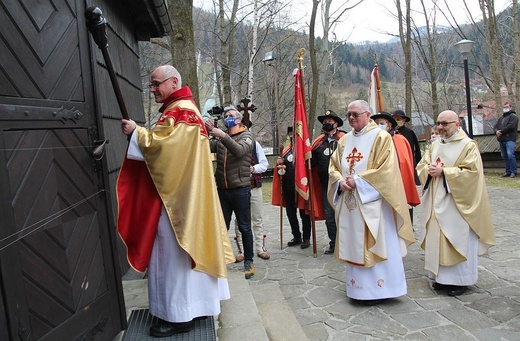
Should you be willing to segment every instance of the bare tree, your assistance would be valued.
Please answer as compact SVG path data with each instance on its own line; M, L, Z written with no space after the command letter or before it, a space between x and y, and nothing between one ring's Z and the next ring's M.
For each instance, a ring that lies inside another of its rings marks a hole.
M512 75L515 77L513 82L515 90L514 105L519 104L520 102L520 34L518 8L518 3L516 0L512 0L513 24L513 51L514 55L513 62L513 68Z
M310 95L308 110L308 118L311 127L315 127L315 118L318 107L321 111L325 111L328 104L328 95L326 91L328 87L325 85L327 81L331 82L331 78L327 79L327 70L331 60L333 50L331 49L329 40L330 32L342 19L346 12L359 5L364 0L345 1L335 10L331 12L333 0L313 0L309 29L309 39L310 59L312 75L312 85ZM317 14L321 3L321 20L323 32L323 36L321 40L321 46L316 47L316 38L315 31ZM310 135L313 136L314 129L311 128Z
M405 88L405 112L411 115L412 109L412 64L411 41L411 23L410 4L410 0L404 0L405 13L403 15L403 9L401 4L401 0L395 0L395 2L399 27L399 37L404 54Z
M192 91L195 102L199 104L199 91L197 73L197 62L195 56L195 52L193 24L193 0L181 0L177 1L169 0L168 3L169 13L172 23L173 29L170 35L170 51L174 65L179 71L183 78L183 85L189 85Z

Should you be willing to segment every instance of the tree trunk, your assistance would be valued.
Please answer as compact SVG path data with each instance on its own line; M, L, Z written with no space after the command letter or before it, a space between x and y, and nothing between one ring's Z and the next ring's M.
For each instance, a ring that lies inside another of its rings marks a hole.
M412 65L411 56L411 29L410 6L410 0L404 0L406 13L404 16L403 13L400 0L396 0L395 4L396 4L397 13L399 28L399 34L400 40L404 55L405 63L404 69L405 73L405 110L404 110L407 115L411 115L412 101L412 80L411 69Z
M219 0L219 15L221 39L221 56L220 60L222 71L222 78L223 90L224 104L229 104L233 103L231 81L231 70L234 60L234 34L236 14L237 13L239 0L233 0L233 6L231 16L227 24L225 19L224 4L224 0Z
M513 67L513 82L515 90L514 92L515 94L514 99L513 108L516 108L516 104L520 104L520 34L518 14L518 3L516 0L512 0L513 20L513 42L514 46Z
M182 84L189 86L193 94L193 98L200 108L197 72L197 62L195 56L195 52L193 24L193 0L181 0L177 1L169 0L168 3L169 13L173 27L170 37L171 42L170 49L172 60L172 65L178 70L182 77Z
M494 97L496 105L496 109L497 117L500 117L502 105L501 104L502 100L501 95L500 69L501 57L499 53L498 43L498 38L494 20L493 19L495 14L491 15L494 11L493 0L479 0L480 4L481 12L483 16L484 30L484 35L490 59L490 71L492 80Z
M318 7L320 0L313 0L312 5L312 9L310 22L309 35L309 45L310 59L312 74L312 85L311 90L307 112L311 113L308 117L308 124L312 127L314 127L314 118L317 106L318 94L319 87L320 75L317 58L317 53L315 43L315 31L316 19ZM311 139L313 138L313 130L311 127L309 134ZM308 77L305 75L304 80Z

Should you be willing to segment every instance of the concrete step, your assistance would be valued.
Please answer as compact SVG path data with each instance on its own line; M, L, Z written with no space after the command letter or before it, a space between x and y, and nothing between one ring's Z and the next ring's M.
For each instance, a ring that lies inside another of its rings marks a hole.
M242 340L269 341L263 322L252 294L250 286L243 273L230 268L228 272L228 281L231 295L231 299L227 300L221 302L221 313L218 319L217 336L219 340L227 341Z
M248 340L262 341L273 340L279 341L290 340L308 340L303 330L286 301L277 282L258 284L254 281L249 281L244 278L243 272L230 268L228 279L232 298L222 302L222 309L219 319L219 324L217 332L218 339L223 341Z
M258 282L245 280L241 267L231 267L228 272L228 281L232 298L221 302L221 313L215 320L218 339L224 341L252 340L259 341L307 340L305 333L285 300L277 281L259 285ZM142 279L142 274L131 277L126 275L123 284L127 313L129 317L133 309L148 309L148 302L147 279ZM121 340L123 333L122 331L114 340Z
M270 340L275 340L279 341L288 340L300 340L298 341L308 340L302 328L285 299L279 287L278 281L265 284L250 285L251 290L263 323L265 329Z

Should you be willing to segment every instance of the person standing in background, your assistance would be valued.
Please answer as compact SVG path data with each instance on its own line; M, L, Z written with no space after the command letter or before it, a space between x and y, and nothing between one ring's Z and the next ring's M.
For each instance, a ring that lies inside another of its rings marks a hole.
M392 114L393 119L396 121L397 126L396 130L398 134L402 135L406 138L410 145L411 150L413 155L414 167L416 167L418 162L421 160L421 154L420 145L417 136L413 130L405 126L411 119L401 110L395 110ZM416 171L414 169L414 177L416 185L421 185Z
M501 176L514 178L517 174L517 165L515 153L516 147L516 142L518 130L518 118L515 111L513 110L509 101L503 103L503 115L498 120L494 127L494 131L499 142L502 159L503 157L505 164L505 173Z
M284 148L281 156L277 158L275 171L273 175L272 192L272 205L286 207L286 212L291 228L293 239L287 243L287 247L299 246L303 249L310 247L311 227L311 219L305 208L305 202L301 196L296 196L295 183L295 173L293 147L293 128L289 126L287 131L290 138L290 144ZM297 214L298 210L302 224L302 232L300 229ZM278 166L285 166L279 169ZM283 176L282 181L280 176Z
M263 221L262 215L263 209L262 174L268 169L268 161L261 145L256 140L253 146L250 170L251 174L251 222L257 255L259 257L265 260L269 260L270 256L265 247ZM241 242L241 234L238 228L238 223L235 219L235 232L237 243L239 246ZM243 254L239 253L236 257L236 262L240 262L244 260ZM249 129L251 129L252 124L249 120Z
M335 213L328 200L327 193L329 178L329 168L330 158L332 154L336 149L338 140L346 133L337 128L343 126L343 121L333 110L327 110L325 114L317 117L318 121L322 124L322 133L313 141L312 148L312 152L311 165L313 169L313 175L316 174L318 176L313 177L315 184L314 189L320 191L322 200L317 204L322 206L323 213L329 239L329 247L325 250L324 254L334 254L336 239L336 230ZM316 210L321 209L317 207Z

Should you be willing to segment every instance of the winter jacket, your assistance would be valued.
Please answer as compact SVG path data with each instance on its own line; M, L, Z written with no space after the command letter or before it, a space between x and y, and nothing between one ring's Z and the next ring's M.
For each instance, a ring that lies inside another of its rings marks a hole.
M516 141L517 137L518 125L518 118L515 111L512 110L502 115L498 120L494 127L495 134L499 130L502 132L501 136L497 138L499 142L512 141Z
M252 149L255 142L251 134L244 125L239 132L233 135L227 135L223 138L219 140L215 139L210 142L211 152L217 152L217 167L215 176L218 189L225 189L247 187L251 187L250 176L250 170Z

